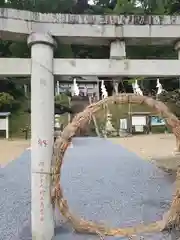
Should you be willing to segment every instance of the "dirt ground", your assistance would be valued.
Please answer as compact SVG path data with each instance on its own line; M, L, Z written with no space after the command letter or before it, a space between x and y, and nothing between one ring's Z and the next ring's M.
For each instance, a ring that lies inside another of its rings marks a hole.
M130 151L135 153L139 156L145 160L154 161L157 165L165 170L177 170L177 167L180 166L180 154L178 154L174 152L175 146L175 139L174 135L170 134L153 134L149 135L142 135L123 138L112 138L108 139L110 140L114 143L119 144Z
M119 144L130 151L133 152L145 160L154 161L157 165L165 170L171 170L175 171L180 164L180 154L174 154L175 144L175 137L171 134L154 134L150 135L143 135L121 138L107 138L115 144ZM1 168L7 164L11 161L15 159L23 153L30 145L30 140L20 140L16 139L12 140L4 140L0 139L0 154L1 152L0 162Z
M0 139L0 166L3 167L11 161L15 159L21 155L25 150L26 149L30 146L30 141L28 140L16 140L18 139L12 140L6 140Z

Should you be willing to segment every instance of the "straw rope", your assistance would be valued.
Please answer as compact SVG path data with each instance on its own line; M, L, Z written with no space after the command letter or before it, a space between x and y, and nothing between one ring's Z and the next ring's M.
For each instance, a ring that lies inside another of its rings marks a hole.
M98 234L100 236L130 236L146 232L157 232L161 231L166 230L175 226L178 227L180 222L180 170L177 171L176 187L175 192L172 203L168 212L164 214L162 220L151 223L147 225L141 224L139 226L124 228L112 228L93 222L85 220L81 218L76 217L70 212L69 207L67 202L64 198L62 188L60 181L61 172L61 168L63 163L63 158L68 146L76 132L80 129L84 128L90 121L93 115L98 112L103 104L124 104L128 103L137 104L145 104L154 109L159 115L165 119L167 124L171 127L174 134L179 143L180 137L180 122L175 115L170 112L166 105L161 102L145 96L141 96L129 94L119 94L104 99L96 103L94 103L86 107L84 111L76 115L72 121L64 129L60 137L56 141L54 147L54 152L52 164L52 201L53 205L57 205L61 213L72 225L75 231L94 234Z

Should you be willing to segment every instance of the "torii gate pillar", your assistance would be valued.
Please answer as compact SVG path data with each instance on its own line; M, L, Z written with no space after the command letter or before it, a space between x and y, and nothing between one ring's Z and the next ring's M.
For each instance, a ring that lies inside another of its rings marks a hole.
M51 180L50 176L51 162L53 152L54 132L54 87L53 64L53 49L55 45L55 41L49 34L37 33L32 33L28 38L28 44L31 48L31 192L31 213L32 235L32 239L37 240L49 240L53 238L54 234L54 219L50 195L50 184Z
M127 58L126 57L126 48L125 41L123 40L118 39L116 40L111 42L110 49L110 59L115 59L119 60ZM114 92L116 94L118 94L118 88L120 80L120 78L115 78L114 80L113 78L113 82Z

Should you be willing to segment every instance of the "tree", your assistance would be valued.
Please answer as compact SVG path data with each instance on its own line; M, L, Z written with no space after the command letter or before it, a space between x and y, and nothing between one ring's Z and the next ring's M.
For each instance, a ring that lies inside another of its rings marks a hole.
M114 9L113 10L114 13L119 14L134 14L138 13L140 12L136 11L140 9L136 7L136 1L134 0L130 1L124 0L117 0L117 2Z
M167 7L169 11L167 12L170 14L179 14L180 12L180 1L178 0L172 0L171 2L170 0Z
M13 96L8 93L2 92L0 94L0 111L2 112L6 111L10 111L11 108L14 100Z
M180 118L180 90L179 89L169 92L161 92L163 93L159 95L159 100L160 100L165 103L167 104L167 105L170 109L176 116Z

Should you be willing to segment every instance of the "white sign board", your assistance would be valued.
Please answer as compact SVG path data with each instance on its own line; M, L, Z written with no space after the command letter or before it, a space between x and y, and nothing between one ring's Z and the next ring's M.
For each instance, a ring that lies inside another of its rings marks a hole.
M151 119L151 126L162 126L166 125L165 120L161 118L158 116L152 116Z
M146 124L146 116L132 116L132 125L135 126L136 125L141 126L145 126Z
M144 130L143 126L142 125L140 126L136 125L135 127L135 131L138 132L143 132Z
M2 118L4 119L0 118L0 130L6 130L6 120L7 122L6 118Z
M9 137L9 118L10 112L0 112L0 131L4 130L6 133L6 139L10 138Z
M125 130L127 129L127 119L120 119L120 129Z

